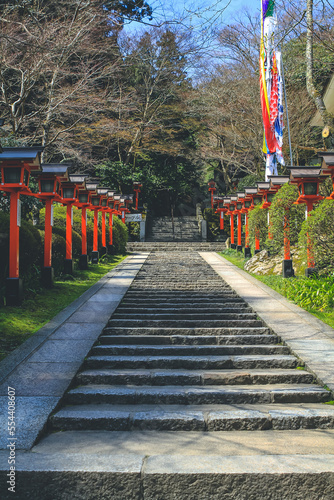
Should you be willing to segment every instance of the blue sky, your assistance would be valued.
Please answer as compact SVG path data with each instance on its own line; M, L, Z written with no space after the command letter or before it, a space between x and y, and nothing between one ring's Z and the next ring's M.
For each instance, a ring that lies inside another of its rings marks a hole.
M216 25L222 25L232 23L233 19L243 14L247 8L251 14L260 15L260 8L261 0L232 0L229 2L225 0L148 0L149 5L153 8L153 13L154 19L152 23L157 23L168 20L183 18L186 25L202 25L206 22L209 26L214 20ZM139 23L131 22L125 29L127 33L131 32L141 27Z

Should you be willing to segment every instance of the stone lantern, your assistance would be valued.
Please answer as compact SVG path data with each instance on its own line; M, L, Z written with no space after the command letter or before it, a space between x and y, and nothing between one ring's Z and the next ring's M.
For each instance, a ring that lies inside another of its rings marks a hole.
M31 172L41 170L40 158L43 147L33 147L31 148L3 148L0 154L1 175L0 186L0 190L5 191L10 196L10 223L9 246L9 269L5 293L7 305L17 305L21 304L23 297L23 287L22 280L19 276L19 230L21 223L21 207L20 194L32 194L29 188L29 181Z
M299 196L295 203L298 204L306 204L306 219L313 209L314 205L325 197L319 195L319 184L325 180L325 176L321 176L321 167L303 167L289 167L291 177L290 182L298 186ZM307 258L308 266L304 273L308 277L315 273L316 271L312 246L309 237L307 237Z
M38 198L45 201L45 226L44 249L44 264L41 273L41 280L43 285L48 288L52 288L54 281L54 270L52 266L52 238L53 216L53 201L61 201L61 184L68 182L68 169L71 165L61 164L41 164L41 172L37 173L38 184L39 186Z

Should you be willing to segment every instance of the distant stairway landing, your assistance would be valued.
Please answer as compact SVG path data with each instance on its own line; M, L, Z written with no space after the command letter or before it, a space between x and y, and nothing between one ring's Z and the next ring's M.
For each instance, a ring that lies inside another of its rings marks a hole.
M219 252L223 251L226 247L225 242L200 242L202 241L194 242L193 241L187 242L155 242L150 241L146 242L127 242L127 252L152 252L156 251L161 252L181 252L185 251L190 252L196 251L209 252Z
M147 239L148 242L192 242L201 241L201 234L199 228L198 221L195 216L185 216L183 217L161 217L157 217L153 219L150 235Z

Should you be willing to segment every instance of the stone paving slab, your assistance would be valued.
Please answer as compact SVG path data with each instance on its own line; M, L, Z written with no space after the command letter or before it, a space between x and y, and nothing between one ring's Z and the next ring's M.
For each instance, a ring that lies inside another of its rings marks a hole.
M211 266L254 310L271 329L291 348L293 353L304 361L307 369L313 373L323 385L327 385L334 393L334 329L324 323L288 300L258 280L217 254L212 252L200 252L200 254Z
M30 449L42 431L50 414L56 407L91 348L101 333L110 316L121 300L139 270L149 254L134 255L128 257L88 290L0 363L0 393L1 415L0 426L1 434L0 449L6 448L8 436L7 422L8 386L13 387L16 393L16 427L17 449Z
M199 456L200 455L223 456L300 455L326 455L334 458L334 429L325 429L323 430L287 430L277 431L273 430L229 431L218 431L214 432L200 431L155 431L151 430L137 431L68 431L50 434L32 449L32 453L76 453L122 455L127 454L140 454L144 456L163 455Z
M0 396L8 396L8 385L10 380L10 386L16 389L16 397L35 396L47 396L51 394L60 398L67 389L71 380L75 375L80 366L80 360L72 362L28 362L20 364L10 377L8 381L0 385Z

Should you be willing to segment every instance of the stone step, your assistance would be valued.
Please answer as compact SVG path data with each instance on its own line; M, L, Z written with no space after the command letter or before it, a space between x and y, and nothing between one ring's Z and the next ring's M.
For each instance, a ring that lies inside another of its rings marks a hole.
M235 292L227 289L225 290L217 290L214 294L213 292L207 293L201 298L200 294L192 291L180 291L176 290L172 292L167 291L161 291L157 290L152 293L145 292L145 295L134 288L132 288L127 292L125 300L137 300L150 301L173 301L177 300L180 305L184 302L188 303L190 301L199 301L205 303L212 301L216 301L220 300L224 303L229 301L234 302L240 302L244 303L246 302L239 298Z
M85 404L147 404L261 404L284 403L317 403L329 401L329 392L319 386L311 385L294 384L288 385L284 384L247 386L188 386L151 386L129 387L106 385L90 385L72 389L65 396L66 405Z
M223 370L217 371L175 370L171 371L161 370L126 370L96 369L94 370L86 370L76 375L75 382L76 385L100 384L123 385L152 385L156 386L171 385L247 385L258 384L262 385L267 384L312 384L314 381L314 376L310 373L306 371L297 369L293 370Z
M194 303L181 301L178 303L163 303L153 298L150 301L148 300L140 302L134 300L123 302L118 306L117 311L125 311L131 313L131 311L144 310L148 312L156 313L161 309L161 313L172 312L185 312L200 311L219 312L229 312L234 313L240 310L243 312L253 312L253 309L244 302L228 302L222 301L219 303L213 304L209 301L203 304L202 302Z
M86 359L84 365L85 369L98 368L109 368L116 369L120 368L141 369L163 368L164 369L262 369L293 369L300 365L296 357L292 355L246 355L240 356L236 355L230 356L209 356L204 356L103 356L91 356Z
M209 328L222 327L240 327L244 328L249 327L259 327L263 326L262 321L253 319L235 320L227 318L225 321L223 319L215 320L183 320L177 319L173 320L169 319L164 320L124 319L110 319L107 325L114 327L135 327L142 326L140 327L169 328L177 327L182 328L188 328L205 327Z
M141 320L196 320L207 321L223 320L227 321L231 319L240 320L254 320L258 317L255 313L241 312L237 313L233 311L232 312L212 313L203 313L197 314L194 312L185 313L181 311L176 311L169 313L162 312L148 313L134 313L118 312L118 309L113 315L113 319L112 321L121 319L132 320L130 319Z
M205 246L200 242L180 242L176 243L168 242L151 242L147 242L139 243L135 245L134 243L127 243L127 248L126 246L128 252L149 252L156 251L169 252L173 252L172 243L176 247L183 243L185 246L181 247L179 250L183 252L193 252L194 250L201 251L210 251L220 252L227 248L225 243L217 243L211 246L205 245ZM189 245L192 244L192 246Z
M143 306L139 307L134 305L132 306L122 304L117 307L117 313L126 314L132 314L139 313L151 314L156 315L157 311L161 309L163 310L158 314L167 314L171 315L178 314L191 314L195 312L198 314L201 313L214 315L218 313L235 313L236 311L249 312L249 313L253 312L252 308L247 306L247 304L240 304L216 307L208 306L204 308L198 307L185 307L182 305L177 306L172 308L167 306L163 308L159 307L148 307Z
M245 301L234 298L227 298L218 302L219 301L213 302L209 299L195 299L192 301L177 301L174 299L167 299L163 302L154 297L150 298L144 298L140 299L139 297L135 299L127 298L123 299L120 305L117 309L146 307L153 309L159 309L163 310L171 308L194 308L198 309L206 305L205 309L208 310L212 308L222 308L226 307L233 308L242 308L249 307Z
M177 236L175 235L170 237L166 236L156 237L155 236L147 238L147 242L172 242L170 241L177 242L192 242L196 241L201 242L201 239L198 235L197 239L195 236L184 237L186 236Z
M164 285L160 284L152 284L138 283L132 287L132 291L140 294L143 296L148 295L152 295L156 293L167 294L170 296L175 292L186 292L194 294L200 294L202 287L200 284L193 283L190 287L188 284L180 283L165 283ZM218 285L211 284L206 287L208 291L212 294L217 293L223 293L230 297L236 296L234 293L226 291Z
M102 335L99 339L100 344L117 345L131 344L154 345L206 345L236 345L247 344L252 345L263 344L276 344L279 342L279 338L274 335L224 335L226 336L208 335L205 336L201 335L152 335L147 334L143 335Z
M192 336L196 337L201 335L208 336L236 336L259 335L267 336L270 334L270 330L266 327L254 327L240 328L236 327L216 328L158 328L132 327L106 327L103 331L103 336L108 335L115 335L142 336L151 335L158 336L174 335L179 336Z
M176 431L230 431L248 431L271 430L281 431L286 430L313 429L334 429L334 408L327 404L310 404L262 405L257 405L256 409L250 405L241 404L237 407L229 405L167 405L163 407L159 405L142 405L137 408L130 405L119 405L101 404L96 407L89 405L66 406L51 417L50 421L53 430L74 430L79 429L92 430L131 431L141 430Z
M92 348L91 355L96 356L185 356L207 356L246 355L288 355L290 351L287 347L279 345L190 345L140 345L98 345Z

